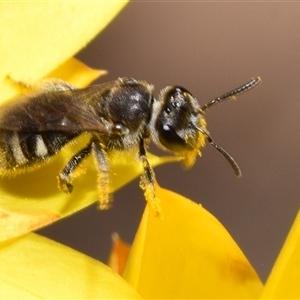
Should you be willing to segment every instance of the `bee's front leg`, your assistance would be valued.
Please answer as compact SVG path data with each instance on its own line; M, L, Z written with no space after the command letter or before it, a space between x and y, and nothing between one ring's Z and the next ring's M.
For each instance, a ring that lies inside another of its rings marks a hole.
M155 174L147 158L145 147L143 139L140 139L139 150L139 156L142 162L144 171L143 172L141 176L140 185L141 188L143 189L146 200L152 207L157 215L161 217L162 213L159 199L156 196L156 190L155 192L156 185L156 181Z

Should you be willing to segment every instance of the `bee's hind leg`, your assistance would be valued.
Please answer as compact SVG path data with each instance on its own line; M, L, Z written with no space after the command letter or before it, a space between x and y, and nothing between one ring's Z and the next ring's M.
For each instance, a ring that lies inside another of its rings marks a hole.
M83 159L84 159L90 155L91 151L91 144L88 145L88 146L82 149L72 157L60 174L58 176L58 183L59 187L62 191L66 193L70 193L72 192L73 188L72 182L75 176L75 171L81 163Z
M102 209L106 209L110 208L111 201L110 192L110 191L109 168L107 155L105 150L100 145L99 141L95 140L96 141L92 141L91 146L94 157L98 166L98 184L99 204L99 208Z
M109 173L109 169L106 152L102 149L100 144L98 140L94 139L88 144L88 146L82 149L72 157L58 177L59 187L61 190L67 193L71 193L73 189L72 181L76 176L76 171L81 162L86 158L92 153L96 161L98 168L98 183L99 205L99 209L105 209L109 208L111 200L110 198Z

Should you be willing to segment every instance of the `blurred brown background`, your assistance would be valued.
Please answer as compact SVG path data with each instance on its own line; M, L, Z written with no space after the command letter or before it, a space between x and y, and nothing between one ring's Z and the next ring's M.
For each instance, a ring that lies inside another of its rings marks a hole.
M109 70L109 74L101 82L115 79L121 76L131 76L137 79L143 79L155 85L156 95L164 86L179 84L191 91L201 104L246 82L254 76L262 76L263 82L259 87L243 95L235 102L227 102L212 109L207 115L208 128L213 138L235 158L242 169L243 179L236 179L227 162L209 145L204 149L202 157L190 171L183 171L180 164L166 165L156 169L157 178L161 185L186 196L203 205L222 222L243 250L263 280L267 277L299 208L300 200L300 161L299 157L300 143L300 30L299 25L300 3L244 2L184 2L150 2L140 3L134 2L129 4L110 26L83 51L77 56L91 67ZM101 260L106 261L111 242L110 235L115 231L128 242L132 241L145 204L144 199L137 180L115 194L114 208L100 213L94 206L74 216L42 230L42 233Z

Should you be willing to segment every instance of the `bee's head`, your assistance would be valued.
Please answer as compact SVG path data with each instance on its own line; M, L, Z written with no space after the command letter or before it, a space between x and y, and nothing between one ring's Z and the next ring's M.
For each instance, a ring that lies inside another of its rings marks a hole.
M200 150L205 144L205 136L202 131L205 130L205 121L201 113L197 100L184 88L177 86L173 87L167 87L160 92L158 100L154 100L153 105L152 116L150 124L151 132L153 141L162 149L171 151L176 155L183 156L183 162L186 167L190 167L194 164L196 157L200 154Z
M197 156L202 154L200 151L207 141L221 153L231 165L238 177L241 176L241 172L237 164L234 160L224 149L214 142L206 129L206 123L204 117L204 110L200 108L197 100L193 97L191 93L184 88L177 86L173 87L167 87L160 92L158 100L154 99L150 124L151 137L155 144L164 150L172 151L176 155L182 157L185 167L189 167L193 166Z

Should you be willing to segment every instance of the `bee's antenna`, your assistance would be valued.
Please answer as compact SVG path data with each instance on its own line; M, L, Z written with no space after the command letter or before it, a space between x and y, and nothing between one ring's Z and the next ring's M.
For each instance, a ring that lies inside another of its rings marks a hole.
M241 94L253 88L258 85L261 81L261 77L255 77L257 78L252 78L252 80L241 86L219 97L212 100L200 108L200 113L202 114L209 110L211 107L225 100L233 99L240 94ZM223 156L229 163L233 169L237 177L241 177L242 175L241 170L237 163L229 153L215 142L214 141L206 130L195 125L194 125L196 129L200 131L205 137L210 144L223 155Z
M232 99L233 99L240 94L241 94L253 88L258 85L261 81L261 78L259 77L255 77L257 78L252 78L252 80L241 86L219 97L212 100L206 104L201 107L200 110L202 113L207 111L208 110L213 106L225 100Z
M219 151L228 162L231 166L235 173L235 174L238 178L242 176L242 174L241 170L239 166L232 156L223 148L214 141L206 130L199 127L195 126L196 129L200 131L204 135L207 140L215 149Z

